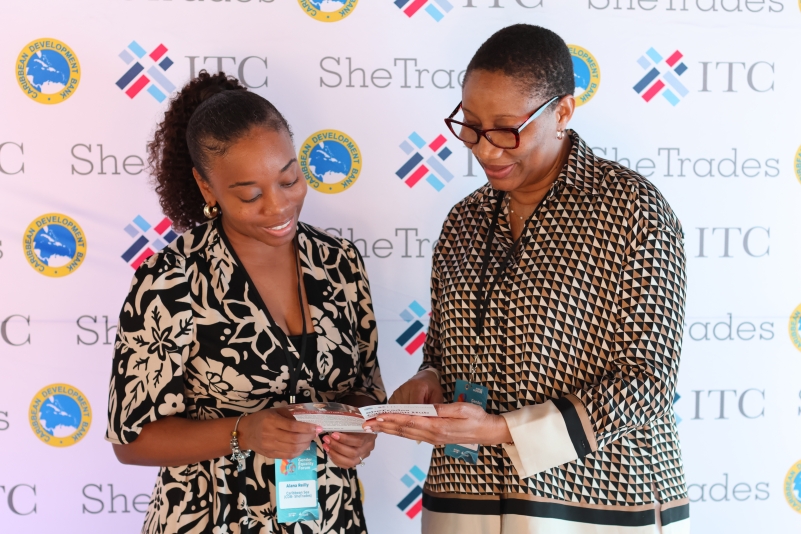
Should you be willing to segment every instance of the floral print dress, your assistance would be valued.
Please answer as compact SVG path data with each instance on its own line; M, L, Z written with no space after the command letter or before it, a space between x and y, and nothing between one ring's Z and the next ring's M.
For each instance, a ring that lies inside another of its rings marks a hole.
M120 316L109 396L109 422L106 440L120 445L133 442L146 424L171 415L200 421L233 416L288 405L290 376L282 341L298 362L298 351L271 320L258 292L224 234L220 218L187 231L168 248L146 260L137 270ZM229 455L189 465L160 468L142 531L148 533L225 534L310 533L366 533L357 471L339 468L331 461L317 437L318 473L318 498L322 513L319 521L279 524L276 517L274 460L254 453L246 460L246 469L239 474ZM367 276L358 250L349 242L302 223L297 228L301 269L315 332L298 379L298 402L329 402L353 394L365 395L378 404L386 400L376 354L377 332Z

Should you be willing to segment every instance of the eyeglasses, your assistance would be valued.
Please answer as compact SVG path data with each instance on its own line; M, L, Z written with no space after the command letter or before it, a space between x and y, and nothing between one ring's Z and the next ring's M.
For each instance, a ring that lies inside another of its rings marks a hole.
M455 137L466 144L471 145L478 143L481 137L485 138L493 145L499 148L506 149L513 149L518 148L520 141L520 132L537 118L554 102L560 99L562 96L555 96L535 110L533 113L523 124L516 128L500 128L482 129L471 126L455 120L453 118L462 107L462 103L459 104L449 117L444 120L446 124Z

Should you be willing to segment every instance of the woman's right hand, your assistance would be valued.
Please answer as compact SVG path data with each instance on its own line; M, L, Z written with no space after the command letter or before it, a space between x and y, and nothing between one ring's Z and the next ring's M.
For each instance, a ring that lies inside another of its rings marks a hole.
M238 430L238 439L241 450L252 450L259 454L268 458L279 459L291 459L299 456L309 447L310 442L324 430L318 425L297 421L286 408L272 408L253 413L241 419Z
M419 372L395 391L389 400L389 404L440 404L444 402L443 392L437 374L431 371L424 370Z

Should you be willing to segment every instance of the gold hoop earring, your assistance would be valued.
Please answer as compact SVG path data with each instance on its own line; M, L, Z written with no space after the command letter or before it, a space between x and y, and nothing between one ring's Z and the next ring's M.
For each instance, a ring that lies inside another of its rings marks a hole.
M203 212L204 216L208 219L213 219L218 216L220 211L218 205L211 206L207 202L203 208Z

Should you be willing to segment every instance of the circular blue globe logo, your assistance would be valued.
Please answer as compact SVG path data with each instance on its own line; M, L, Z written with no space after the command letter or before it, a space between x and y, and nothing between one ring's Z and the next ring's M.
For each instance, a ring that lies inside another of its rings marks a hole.
M568 47L572 57L575 85L574 98L575 96L577 106L581 106L591 100L597 92L600 84L600 69L596 59L589 51L581 47L574 45L569 45Z
M47 104L54 104L62 102L71 96L76 90L80 81L81 70L77 57L72 49L64 43L58 40L49 38L43 38L31 42L23 48L16 61L16 78L21 89L28 97L37 102Z
M34 432L40 440L52 446L59 447L65 447L75 444L85 436L90 426L92 418L92 412L88 401L83 393L75 387L68 384L57 383L49 385L38 392L31 404L29 412L30 423Z
M340 193L354 184L360 175L362 162L361 152L355 142L346 134L337 130L321 130L309 136L300 148L298 159L302 172L310 187L320 192L329 194Z
M47 276L54 277L62 277L74 272L83 262L86 256L87 245L85 236L82 229L75 220L65 215L57 213L49 213L38 218L29 225L24 234L23 241L23 247L26 258L31 266L37 271Z
M36 255L43 264L52 267L60 267L65 265L72 261L77 251L77 242L71 231L63 226L57 225L48 225L42 227L35 235L33 240L34 244L34 251Z
M572 57L575 83L575 90L574 95L581 95L590 86L591 80L590 82L591 74L588 65L582 60L574 56Z
M316 20L324 22L336 22L342 20L353 12L359 0L298 0L298 3L307 15Z
M346 147L337 142L320 142L311 151L309 163L309 167L314 175L323 183L331 183L340 182L348 176L352 167L352 159Z
M58 52L51 50L42 50L34 54L28 61L26 71L26 75L30 84L40 92L48 94L58 93L66 87L69 81L69 73L70 69L67 60Z
M797 512L801 513L801 459L791 467L786 476L784 482L784 492L787 503Z

